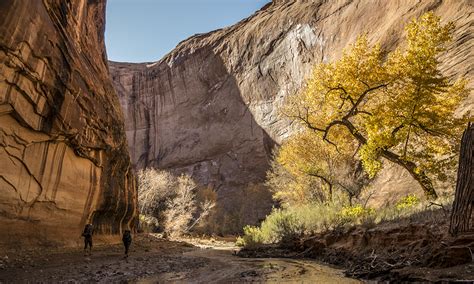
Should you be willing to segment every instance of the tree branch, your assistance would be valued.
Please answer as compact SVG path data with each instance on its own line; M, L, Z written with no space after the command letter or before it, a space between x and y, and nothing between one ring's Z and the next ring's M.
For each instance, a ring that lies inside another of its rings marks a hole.
M333 185L327 178L323 176L312 172L311 172L306 173L310 176L316 177L322 180L328 187L329 193L332 201Z

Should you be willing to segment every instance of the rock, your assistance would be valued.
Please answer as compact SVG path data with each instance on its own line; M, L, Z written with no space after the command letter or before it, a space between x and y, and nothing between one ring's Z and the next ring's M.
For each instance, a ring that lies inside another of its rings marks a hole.
M35 1L5 0L0 3L0 189L0 228L7 228L0 236L0 246L12 242L16 245L32 243L67 244L74 245L85 223L90 219L95 225L97 233L117 234L122 226L134 225L136 214L136 191L129 158L123 123L123 115L109 76L104 43L105 1L66 1L55 0Z
M315 63L337 59L346 45L354 41L359 34L367 32L371 42L381 41L383 47L394 50L403 36L403 27L411 19L427 11L433 11L442 17L443 22L455 19L457 27L453 42L448 49L449 66L443 66L443 71L451 75L472 77L474 65L473 42L469 27L472 23L472 7L467 0L449 2L433 0L425 1L275 1L236 25L208 33L196 35L180 43L173 51L157 62L140 64L109 62L109 68L124 112L132 162L136 169L152 167L190 174L200 183L217 189L219 202L228 213L240 205L234 203L253 199L242 191L250 183L260 183L265 179L273 146L285 140L291 134L291 127L278 111L285 97L299 91ZM421 191L408 174L395 165L385 169L375 183L378 197L390 190L392 198L397 198L397 189L404 195L407 188ZM258 201L258 209L250 221L255 222L270 210L270 194ZM474 96L471 95L459 112L474 110ZM243 200L237 200L242 194L247 197Z

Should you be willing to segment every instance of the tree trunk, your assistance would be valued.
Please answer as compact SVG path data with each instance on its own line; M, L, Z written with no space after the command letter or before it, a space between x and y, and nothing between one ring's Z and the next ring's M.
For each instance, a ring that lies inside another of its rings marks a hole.
M332 201L333 201L333 185L328 179L321 175L310 173L308 173L308 175L319 178L322 181L328 186L329 200Z
M471 218L472 214L474 199L474 124L469 123L467 128L464 133L462 138L461 145L459 162L455 198L451 215L450 228L450 233L454 236L460 233L469 231L472 226L472 222Z
M398 155L388 150L382 150L381 155L385 158L392 162L401 166L406 169L415 180L419 183L428 199L435 199L438 197L430 178L422 171L419 169L415 163L403 159ZM367 140L355 127L348 119L342 119L341 124L347 127L351 133L356 139L359 143L363 144L367 144Z
M428 198L429 199L433 199L431 200L437 199L438 196L435 190L431 180L423 171L418 171L415 165L411 166L404 166L409 172L414 179L420 184L425 194Z
M425 174L425 172L420 170L414 162L404 160L398 155L386 150L382 151L382 156L406 169L410 174L418 183L422 188L425 194L428 199L435 199L438 197L430 178Z

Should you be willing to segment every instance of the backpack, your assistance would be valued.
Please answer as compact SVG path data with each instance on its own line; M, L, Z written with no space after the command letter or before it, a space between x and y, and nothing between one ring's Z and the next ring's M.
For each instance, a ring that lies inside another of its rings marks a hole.
M130 244L132 240L132 238L130 230L125 230L123 234L123 235L122 239L124 243L126 243Z

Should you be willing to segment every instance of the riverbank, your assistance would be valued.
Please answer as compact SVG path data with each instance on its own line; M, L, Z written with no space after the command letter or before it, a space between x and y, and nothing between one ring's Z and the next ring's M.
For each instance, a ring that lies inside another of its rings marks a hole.
M183 282L206 283L253 282L283 282L357 283L359 279L394 281L418 281L447 282L459 280L474 281L474 265L472 261L472 251L474 251L474 234L466 234L452 239L447 233L447 219L443 210L432 212L371 226L358 226L300 238L279 246L270 245L240 250L234 244L234 239L216 239L186 238L175 240L166 240L152 234L139 234L134 236L129 259L123 259L123 248L121 243L95 246L91 256L84 256L81 247L66 248L39 247L33 251L15 247L0 254L0 283L35 282L94 282L105 283L118 282L141 283Z
M344 267L346 276L362 279L392 281L442 281L467 280L474 281L474 265L473 261L474 243L474 233L461 235L455 238L450 237L448 233L448 219L445 213L441 209L406 218L369 226L356 226L339 230L298 238L277 246L272 245L240 250L239 255L246 257L306 257L316 259L328 263Z
M127 260L123 258L123 248L120 244L108 245L100 245L95 247L91 256L84 256L81 247L57 249L40 247L35 250L12 250L1 256L0 283L64 282L133 283L160 283L179 282L191 283L269 282L330 283L359 283L359 281L344 276L341 269L314 260L296 259L266 258L243 258L236 256L237 250L233 243L226 240L217 240L187 239L183 241L171 241L162 239L154 235L142 234L134 236L130 256Z

